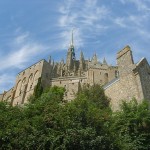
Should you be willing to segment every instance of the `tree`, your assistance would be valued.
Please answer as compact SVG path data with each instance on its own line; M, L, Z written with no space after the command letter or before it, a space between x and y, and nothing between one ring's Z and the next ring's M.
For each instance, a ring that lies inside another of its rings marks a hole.
M134 150L146 150L150 149L150 112L148 104L146 101L144 101L140 104L139 105L135 99L128 103L124 101L122 104L121 111L114 113L112 119L111 125L111 129L112 135L115 140L117 147L122 150L129 150L127 149Z
M34 89L34 97L36 98L40 97L43 91L43 88L41 82L41 78L42 77L38 78L38 82Z

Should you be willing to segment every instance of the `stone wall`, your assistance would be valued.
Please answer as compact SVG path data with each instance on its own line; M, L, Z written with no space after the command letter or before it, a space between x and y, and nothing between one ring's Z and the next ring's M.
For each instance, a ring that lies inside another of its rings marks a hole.
M148 63L146 59L144 57L137 65L136 71L137 71L140 77L140 83L142 87L142 92L144 96L144 100L145 99L150 101L150 68Z
M13 105L19 105L27 102L28 97L32 94L33 94L34 88L37 85L39 77L41 77L43 65L44 64L44 60L42 60L37 63L31 66L23 71L19 73L16 79L16 89L14 98L13 103Z
M109 66L103 66L102 64L101 68L90 68L88 71L88 83L92 85L93 84L99 84L104 85L109 82L115 78L116 78L116 73L118 69L117 67Z
M52 67L48 62L44 60L43 64L41 77L42 81L40 82L42 82L42 86L45 88L49 86L50 86L50 80L52 76Z
M111 98L111 105L113 110L118 110L120 103L124 100L128 101L132 99L132 98L136 98L140 103L143 98L150 100L150 68L148 63L146 59L142 59L138 64L134 64L132 52L129 46L127 46L117 53L117 62L118 66L109 66L105 61L103 64L97 61L97 57L95 54L92 60L83 60L83 62L78 60L74 61L72 58L72 54L70 49L68 52L66 64L62 63L52 63L42 60L36 63L24 70L19 73L16 78L16 83L14 87L8 91L0 95L0 100L6 100L15 105L19 105L23 104L27 102L29 96L33 94L34 88L37 84L40 77L41 77L41 82L43 87L45 88L49 86L55 86L64 87L66 90L64 97L65 100L71 100L75 98L75 94L79 91L79 86L83 86L85 84L91 84L89 85L97 84L104 85L105 94ZM72 61L76 64L72 66ZM86 65L85 66L84 70L82 65ZM84 61L84 64L80 65L80 61L82 64Z
M67 78L53 78L51 81L51 86L55 86L64 87L66 91L65 90L64 100L70 101L71 100L75 98L75 95L78 91L80 84L81 86L87 83L87 78L85 77L69 77Z
M14 87L12 88L6 92L4 92L3 97L3 99L12 104L13 99L15 92Z
M143 98L142 90L141 85L137 84L140 83L139 78L139 74L135 75L131 73L127 76L122 78L120 78L115 81L110 85L108 85L104 87L105 93L110 99L111 97L111 107L115 112L115 110L119 110L120 106L120 105L122 102L122 100L130 102L129 101L134 98L135 98L140 102Z
M130 50L129 46L127 46L121 51L117 54L117 59L119 74L119 78L115 81L110 84L104 86L105 94L109 97L111 98L111 105L113 110L118 110L120 107L121 102L122 104L122 100L129 101L134 98L136 98L140 104L143 98L144 100L143 90L143 86L144 88L146 87L145 82L147 82L147 85L150 85L148 81L150 80L150 78L147 78L146 75L144 67L143 66L141 71L141 67L137 67L137 65L133 63L132 51ZM142 85L141 79L143 80L143 84ZM149 93L150 95L150 91L146 91ZM142 76L143 78L143 79L141 78ZM137 69L138 68L140 69ZM147 87L148 89L148 86Z
M126 47L117 53L117 60L119 75L121 76L125 76L129 74L127 73L130 73L133 69L134 67L135 69L135 65L133 59L132 52L129 46L126 46Z

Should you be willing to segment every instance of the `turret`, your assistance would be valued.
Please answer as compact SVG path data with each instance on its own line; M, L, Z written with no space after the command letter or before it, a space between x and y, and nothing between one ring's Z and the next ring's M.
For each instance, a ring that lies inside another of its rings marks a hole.
M95 64L99 63L98 62L97 56L96 53L95 53L92 59L92 63Z
M80 70L84 70L85 62L83 52L81 50L80 57L80 61L79 68Z
M49 56L49 60L48 61L50 65L51 63L51 56Z
M106 59L104 57L103 62L103 64L106 65L108 65Z
M126 46L125 48L117 53L117 60L119 75L121 76L125 76L129 74L133 68L134 67L134 63L133 59L132 52L129 46Z

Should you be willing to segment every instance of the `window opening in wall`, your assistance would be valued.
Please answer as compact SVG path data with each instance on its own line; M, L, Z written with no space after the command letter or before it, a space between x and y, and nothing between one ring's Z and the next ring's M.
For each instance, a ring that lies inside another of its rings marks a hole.
M118 78L119 76L119 71L115 71L115 77Z
M31 80L33 78L33 74L31 74L29 78Z
M24 78L22 82L23 83L27 82L26 81L26 78Z

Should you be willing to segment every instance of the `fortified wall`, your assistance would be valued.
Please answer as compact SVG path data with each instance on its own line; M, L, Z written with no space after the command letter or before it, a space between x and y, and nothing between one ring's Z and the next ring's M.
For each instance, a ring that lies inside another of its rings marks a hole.
M150 73L149 75L150 68L148 63L145 58L141 59L136 65L133 60L132 52L129 46L126 46L125 48L117 53L117 63L118 67L119 77L112 82L107 84L104 86L105 94L109 97L111 98L111 105L113 110L118 110L123 99L124 100L129 101L134 98L136 98L139 103L144 99L150 100Z
M38 81L39 78L42 77L42 83L44 87L48 86L46 81L49 77L50 80L50 75L48 70L46 69L49 68L49 63L44 60L40 60L40 61L27 68L19 73L18 74L16 77L16 81L15 86L8 91L6 93L6 91L2 94L1 95L1 100L5 100L9 102L13 105L20 105L26 103L31 94L32 95L34 91L34 87L37 85Z
M105 57L103 61L98 61L97 55L95 53L92 58L88 60L84 59L84 55L82 51L79 59L76 59L73 42L72 43L69 48L67 53L67 57L65 63L63 59L59 62L52 62L50 57L49 61L44 60L40 60L40 61L27 68L19 73L16 78L16 82L14 86L10 90L6 91L0 95L0 101L7 101L14 105L21 105L28 102L28 98L33 94L35 86L36 86L40 78L43 88L50 86L57 86L64 87L66 90L64 97L64 101L69 101L75 98L75 95L78 91L80 86L87 84L93 85L94 84L100 84L104 89L105 93L111 100L111 106L114 111L119 109L122 100L130 101L132 98L136 98L140 104L143 99L150 100L150 68L148 63L146 59L142 58L136 65L133 59L132 52L129 46L127 46L117 53L117 64L118 65L114 66L107 64Z

